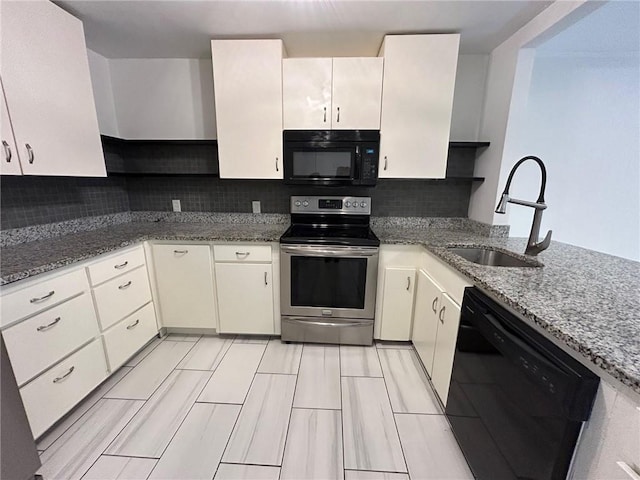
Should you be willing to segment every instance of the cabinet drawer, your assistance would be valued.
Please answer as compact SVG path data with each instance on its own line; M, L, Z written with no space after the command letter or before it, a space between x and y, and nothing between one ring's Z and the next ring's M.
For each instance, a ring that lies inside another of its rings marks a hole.
M145 257L143 247L139 246L134 249L129 250L120 254L113 256L91 265L88 267L89 277L92 285L96 285L122 274L132 270L140 266L145 264Z
M150 340L158 331L153 303L149 303L140 310L131 315L105 332L104 336L105 348L110 369L112 372L120 366Z
M38 437L106 378L107 374L107 368L101 339L96 339L91 343L49 370L24 387L20 391L24 405L34 437Z
M69 273L31 285L23 289L4 295L1 300L2 325L6 325L12 322L29 316L67 299L77 295L84 291L88 291L89 287L84 269L79 269Z
M151 300L151 292L147 272L145 267L140 267L128 273L113 279L95 288L94 293L100 326L104 330L133 312Z
M214 245L214 257L216 262L271 262L272 258L271 245Z
M22 384L57 362L62 358L93 338L98 332L97 323L91 295L87 292L7 329L3 333L18 385Z

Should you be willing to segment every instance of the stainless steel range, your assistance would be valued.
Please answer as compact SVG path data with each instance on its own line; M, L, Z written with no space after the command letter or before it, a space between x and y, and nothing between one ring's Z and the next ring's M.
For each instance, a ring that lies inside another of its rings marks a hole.
M371 198L367 197L317 196L292 196L291 201L291 213L292 225L281 237L281 340L324 343L372 345L376 294L379 247L380 242L369 226Z

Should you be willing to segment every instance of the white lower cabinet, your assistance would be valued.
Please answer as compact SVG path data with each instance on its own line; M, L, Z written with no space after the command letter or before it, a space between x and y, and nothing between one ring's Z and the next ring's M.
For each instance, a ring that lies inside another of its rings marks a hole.
M438 327L433 358L433 367L431 377L434 387L443 404L446 406L452 369L461 310L459 305L454 302L445 292L440 297L440 303L438 309Z
M416 269L403 267L388 267L384 269L384 280L383 297L378 300L382 302L381 329L380 338L384 340L401 341L407 341L411 339L411 329L414 299L415 279Z
M274 334L273 294L272 267L271 263L260 264L240 263L216 263L215 267L218 299L219 325L219 333Z
M152 248L156 282L160 309L161 322L164 327L191 328L217 328L217 323L214 292L213 267L213 262L210 245L154 244Z
M442 291L438 285L431 279L424 270L419 270L417 277L416 297L415 304L412 337L412 341L417 352L429 376L432 376L435 346L438 327L438 320L437 315Z
M38 437L43 433L105 379L108 373L103 346L101 339L97 339L35 379L20 390L24 405L34 437Z
M106 353L110 370L113 372L132 356L154 336L158 333L154 308L151 302L141 309L123 320L103 333Z

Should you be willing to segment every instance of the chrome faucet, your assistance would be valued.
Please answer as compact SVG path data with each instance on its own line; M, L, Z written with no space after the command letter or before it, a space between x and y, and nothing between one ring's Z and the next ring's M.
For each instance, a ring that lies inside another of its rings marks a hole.
M551 239L552 231L549 231L542 242L538 242L543 210L548 207L544 202L544 195L546 184L546 169L544 164L540 158L533 156L526 156L519 160L513 167L509 174L506 185L501 198L496 208L495 213L502 214L506 213L507 203L511 203L531 207L535 210L530 234L525 252L526 255L536 255L549 247ZM509 195L509 189L515 172L521 164L528 160L533 160L538 164L541 170L541 187L537 201L533 202L511 198Z

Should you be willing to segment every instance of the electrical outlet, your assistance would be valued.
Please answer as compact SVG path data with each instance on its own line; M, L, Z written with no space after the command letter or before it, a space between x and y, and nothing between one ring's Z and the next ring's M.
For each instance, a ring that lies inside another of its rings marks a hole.
M181 212L181 201L178 199L173 199L172 202L173 211L176 212Z
M261 213L261 202L259 201L252 201L252 211L254 214L259 213Z

